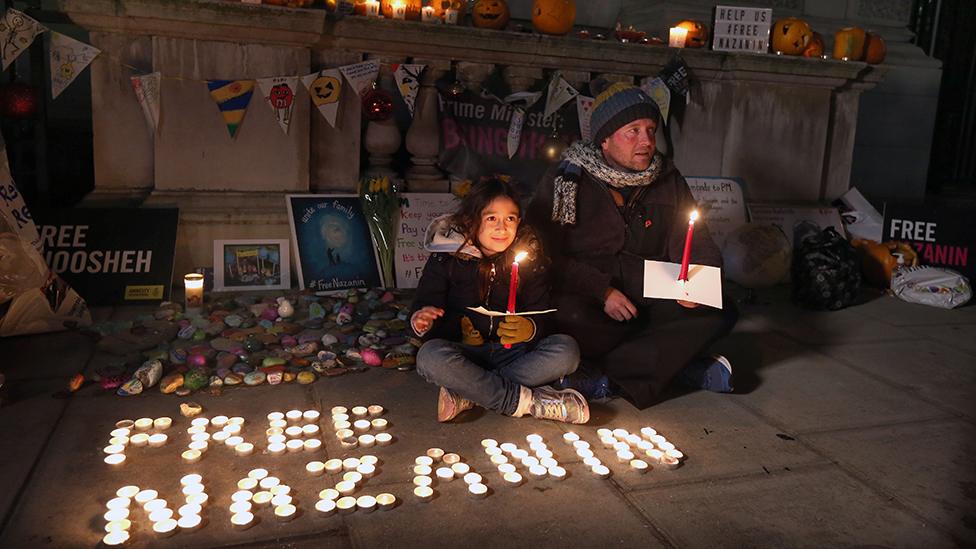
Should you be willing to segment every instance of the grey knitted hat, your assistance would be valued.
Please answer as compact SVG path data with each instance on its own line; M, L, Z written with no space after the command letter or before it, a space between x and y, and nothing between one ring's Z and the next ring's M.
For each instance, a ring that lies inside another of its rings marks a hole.
M648 118L660 123L660 112L656 103L648 94L634 85L621 82L617 82L610 85L604 90L598 94L594 101L591 113L590 126L593 143L599 146L606 139L623 126L639 119Z

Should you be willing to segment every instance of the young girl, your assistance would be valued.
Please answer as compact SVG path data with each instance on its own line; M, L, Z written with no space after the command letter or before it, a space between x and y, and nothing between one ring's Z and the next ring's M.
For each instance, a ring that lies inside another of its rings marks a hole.
M572 388L559 391L545 385L577 370L579 351L575 340L565 335L547 335L545 315L490 317L467 309L480 306L492 311L506 311L514 255L523 251L529 255L520 262L516 301L516 311L542 310L548 308L547 261L533 232L520 225L521 212L513 186L496 178L476 184L461 202L457 213L434 220L428 229L425 248L432 253L421 277L413 306L411 329L425 340L417 355L417 370L425 379L441 387L438 398L438 421L449 421L475 404L515 418L526 415L572 423L586 423L589 418L588 403Z

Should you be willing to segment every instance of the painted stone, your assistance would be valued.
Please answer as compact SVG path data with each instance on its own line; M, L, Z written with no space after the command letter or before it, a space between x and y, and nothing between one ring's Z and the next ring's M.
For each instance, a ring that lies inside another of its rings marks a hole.
M279 357L268 357L263 359L261 363L261 367L264 368L280 366L284 366L287 361L283 358Z
M405 366L410 366L415 364L415 357L411 355L396 353L388 353L381 363L384 368L399 368Z
M142 393L143 389L143 384L139 379L133 378L119 387L116 393L120 396L133 396Z
M138 379L141 383L144 389L152 388L161 378L163 369L161 361L157 360L151 360L146 362L135 371L134 375L134 379Z
M338 313L336 317L336 323L341 326L346 325L352 322L352 315L349 313L343 311Z
M232 372L229 368L218 368L215 373L216 375L222 379L226 377L226 376Z
M161 379L160 384L160 391L165 394L172 394L183 385L184 379L182 374L177 373L175 374L171 374Z
M255 386L264 383L267 377L265 373L259 370L258 370L247 373L244 378L244 383L249 386Z
M229 369L237 362L238 358L236 355L229 353L220 353L217 357L215 364L218 369Z
M321 337L321 341L324 346L329 346L338 342L338 338L334 335L329 332Z
M202 367L206 365L207 361L206 357L200 354L191 354L187 360L187 364L193 367Z
M318 344L313 341L290 347L286 350L293 355L300 356L308 356L316 353L318 349Z
M265 318L262 319L258 321L258 325L266 330L268 330L272 329L274 325L273 321Z
M325 309L318 303L314 303L309 304L308 315L309 319L321 319L325 317L326 313Z
M223 379L225 385L232 386L241 384L243 379L241 375L234 373L228 373Z
M183 339L187 339L185 340L191 339L196 331L196 327L191 325L187 325L179 330L177 334L178 338Z
M360 351L355 348L350 348L345 351L344 356L354 360L362 360L362 356Z
M297 378L298 383L302 385L307 385L312 383L316 380L316 376L314 372L306 370L304 370L298 373Z
M291 302L287 299L280 296L277 300L277 313L279 317L286 319L291 317L294 315L295 311L294 307Z
M240 327L244 319L240 315L234 314L229 314L223 320L226 325L230 327L235 328Z
M298 344L298 340L294 337L290 335L285 335L281 337L280 342L281 346L286 348L295 346Z
M272 322L276 320L279 316L276 308L266 307L258 316L263 320L267 320Z
M220 387L224 384L223 380L219 377L215 375L209 378L209 383L207 384L211 387Z
M200 414L203 409L201 405L197 403L193 402L184 402L180 404L180 410L181 414L185 417L191 418L196 416Z
M369 347L376 344L380 341L380 338L373 334L366 334L358 337L358 344L362 347Z
M199 368L191 368L184 377L184 382L183 387L191 391L196 391L208 385L209 381L209 376L205 371Z
M232 371L242 376L254 370L252 366L246 363L238 362L232 367Z
M394 294L391 292L387 291L381 296L380 301L383 303L387 303L385 304L392 303L396 299Z
M263 349L264 345L256 336L252 335L246 338L243 345L245 350L252 353Z
M283 379L284 372L280 370L275 370L266 374L266 378L269 385L277 385L281 383Z
M361 351L361 356L364 363L370 366L380 366L382 363L382 358L376 350L370 348L366 348Z
M282 378L283 382L288 383L294 382L297 376L296 372L286 370L283 372L283 376Z
M179 387L174 393L177 396L182 397L187 396L192 393L189 389L184 386Z

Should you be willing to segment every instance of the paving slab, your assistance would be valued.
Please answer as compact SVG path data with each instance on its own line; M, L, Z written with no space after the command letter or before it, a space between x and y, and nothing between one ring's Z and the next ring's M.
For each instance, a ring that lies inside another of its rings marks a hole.
M951 540L931 525L917 518L866 487L835 467L828 466L727 481L657 488L630 493L629 496L676 547L794 547L798 548L849 547L930 548L955 547Z
M915 397L911 392L898 389L836 362L833 358L814 352L808 352L787 360L778 366L765 370L761 385L749 394L736 396L735 402L748 407L788 432L820 431L897 422L906 422L945 416L947 413Z
M937 523L951 534L959 546L976 546L976 471L972 466L972 457L976 452L976 428L972 423L960 420L946 420L907 425L888 426L869 429L812 435L803 439L859 477L867 479L930 521ZM923 449L916 452L907 452L906 447Z
M861 371L884 379L906 390L940 406L944 406L976 419L976 401L973 397L973 387L976 383L976 358L968 353L955 350L944 343L928 340L914 340L879 343L870 343L839 345L824 347L822 351L840 361L855 366ZM976 324L972 333L976 336Z
M93 353L95 342L93 338L76 331L64 331L52 333L0 338L0 356L2 360L0 367L9 381L46 378L58 378L66 382L72 376L81 372Z
M850 309L854 313L888 325L905 327L916 326L952 324L976 324L976 305L971 303L959 308L948 310L935 307L907 302L894 296L884 296Z
M966 352L976 357L976 324L947 324L949 325L926 326L913 327L912 331L925 337L939 342L946 347Z

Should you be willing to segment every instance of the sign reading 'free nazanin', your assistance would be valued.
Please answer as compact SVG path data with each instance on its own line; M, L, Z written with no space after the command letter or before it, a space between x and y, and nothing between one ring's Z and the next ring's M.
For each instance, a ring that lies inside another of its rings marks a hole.
M767 8L755 8L717 5L715 9L714 35L712 49L716 51L767 53L769 44L769 37L772 15L772 10Z

